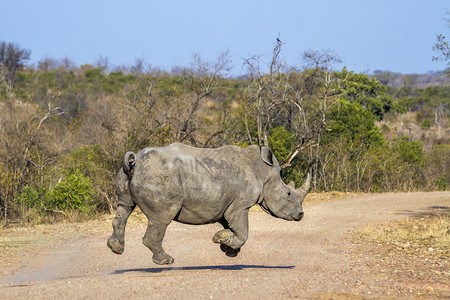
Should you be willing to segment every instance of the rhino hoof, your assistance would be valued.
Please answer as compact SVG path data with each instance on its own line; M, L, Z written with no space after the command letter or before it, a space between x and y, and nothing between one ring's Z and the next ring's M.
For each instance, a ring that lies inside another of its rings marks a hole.
M162 254L158 255L154 254L152 260L153 258L153 262L160 265L168 264L172 264L174 261L174 259L170 256L166 254Z
M220 248L227 256L232 257L236 257L240 251L240 247L239 249L234 249L224 244L222 244L221 243Z
M214 243L220 243L222 244L227 243L234 234L233 233L230 229L225 229L220 231L219 231L214 235L213 240Z
M113 252L117 254L122 254L124 250L124 246L116 239L112 237L110 237L107 242L108 247L109 247L112 251Z

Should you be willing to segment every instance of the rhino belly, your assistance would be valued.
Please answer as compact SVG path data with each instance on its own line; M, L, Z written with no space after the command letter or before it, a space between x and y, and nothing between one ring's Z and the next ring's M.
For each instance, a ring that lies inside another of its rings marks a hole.
M184 188L182 207L175 220L187 224L207 224L216 222L222 218L225 210L235 198L232 194L225 191L226 187L219 187L216 189L206 191L200 187L201 188Z
M181 153L165 153L154 151L146 151L137 163L131 186L134 195L138 203L141 203L145 210L166 214L168 209L174 207L180 207L179 211L175 212L173 219L186 224L204 224L216 222L222 218L225 211L230 204L241 196L247 187L247 182L240 168L228 160L214 159L202 156L198 157Z

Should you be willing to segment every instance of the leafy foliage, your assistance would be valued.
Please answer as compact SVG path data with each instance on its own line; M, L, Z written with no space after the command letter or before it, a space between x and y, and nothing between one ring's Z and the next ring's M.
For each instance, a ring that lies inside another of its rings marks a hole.
M35 212L45 215L61 213L66 215L76 211L83 216L90 216L95 215L95 211L96 207L94 197L93 199L94 192L92 185L88 177L84 176L79 170L75 170L72 174L65 176L65 178L58 182L55 187L49 190L43 188L27 186L24 187L22 192L17 197L19 202Z
M331 121L328 127L328 130L324 136L324 140L327 142L332 143L334 138L344 138L348 144L357 145L368 148L373 145L381 145L385 142L379 129L375 125L375 119L374 115L364 108L358 103L351 103L345 100L343 100L331 110L330 115Z
M417 141L411 141L406 137L402 137L399 141L394 144L394 151L399 155L400 159L407 163L416 164L423 162L424 158L424 153L422 149L423 145Z
M49 209L53 210L57 209L66 210L78 210L85 214L91 213L94 208L94 201L92 197L93 193L93 189L88 177L85 177L78 169L59 182L48 194L48 201Z
M280 163L284 163L284 161L288 156L296 142L296 138L294 134L286 129L284 126L280 126L270 130L269 139L269 145L275 156L276 157L281 160Z
M366 108L379 120L383 119L383 116L393 108L393 100L387 93L387 88L374 78L370 79L367 75L355 73L344 68L341 72L335 72L334 75L339 81L340 88L338 93L342 96L340 97L352 103L354 102L359 103L362 107Z
M43 207L44 207L44 201L46 201L46 197L48 193L49 192L44 189L40 188L34 188L28 185L23 188L22 194L21 192L18 196L18 201L22 204L23 204L28 208L39 210Z

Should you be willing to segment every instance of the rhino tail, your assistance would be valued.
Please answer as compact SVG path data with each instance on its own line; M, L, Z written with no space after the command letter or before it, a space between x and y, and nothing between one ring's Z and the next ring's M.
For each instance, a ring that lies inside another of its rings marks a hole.
M128 177L129 180L131 180L134 170L136 160L136 156L134 152L130 151L129 151L124 155L123 162L123 168L124 172Z

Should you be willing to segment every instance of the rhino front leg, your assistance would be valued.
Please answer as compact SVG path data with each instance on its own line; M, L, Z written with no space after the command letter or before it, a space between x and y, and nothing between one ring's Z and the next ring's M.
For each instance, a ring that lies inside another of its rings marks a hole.
M215 234L213 238L213 242L221 244L221 249L227 256L234 257L239 253L240 249L244 244L248 237L248 210L245 210L238 213L225 213L225 219L228 223L229 228L219 231Z
M125 232L125 227L129 216L134 209L136 204L126 205L119 205L116 214L112 222L113 229L113 233L110 237L107 242L108 247L115 253L122 254L124 250Z
M174 262L174 259L170 255L166 254L162 247L162 241L164 237L166 229L168 224L158 222L149 220L147 229L145 234L142 240L143 244L149 248L153 253L153 262L161 265L166 264L170 264Z

